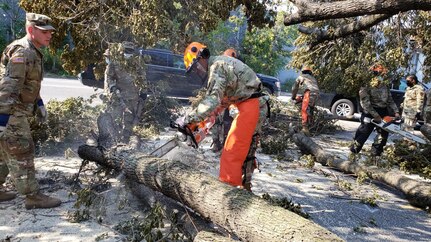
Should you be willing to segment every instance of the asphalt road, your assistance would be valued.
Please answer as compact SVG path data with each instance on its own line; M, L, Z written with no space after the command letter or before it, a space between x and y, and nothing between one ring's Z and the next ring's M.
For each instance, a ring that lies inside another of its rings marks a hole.
M71 97L82 97L85 99L91 98L90 97L95 94L101 94L103 90L99 89L95 89L84 85L77 79L56 78L46 77L42 80L41 96L46 104L50 99L55 99L61 101ZM101 100L97 98L98 101Z

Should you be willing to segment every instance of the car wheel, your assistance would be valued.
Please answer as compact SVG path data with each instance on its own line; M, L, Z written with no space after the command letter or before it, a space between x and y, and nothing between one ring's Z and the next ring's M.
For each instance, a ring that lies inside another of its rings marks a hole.
M337 101L332 105L331 110L332 114L338 116L345 116L343 117L352 116L354 113L354 103L347 99L341 99Z
M267 86L263 86L263 91L271 95L275 94L274 93L274 92L271 88Z

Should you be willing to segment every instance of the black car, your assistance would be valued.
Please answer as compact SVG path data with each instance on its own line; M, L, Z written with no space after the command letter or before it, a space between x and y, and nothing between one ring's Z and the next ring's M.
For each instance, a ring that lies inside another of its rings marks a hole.
M186 74L183 59L183 55L175 54L168 50L160 49L143 49L139 52L144 55L149 55L151 58L149 63L147 63L147 70L146 77L149 82L157 82L165 80L168 86L166 93L169 96L180 98L187 98L195 95L195 90L202 88L202 83L198 77L193 73ZM93 71L94 65L90 65L84 71L79 74L79 79L83 85L100 88L103 88L104 82L103 78L99 80L96 79ZM274 77L261 74L257 74L261 81L266 91L277 96L280 94L280 81Z
M358 96L354 97L349 97L342 94L336 93L328 93L322 92L320 95L320 100L318 105L325 108L330 109L331 113L337 116L346 117L351 117L355 113L359 113L362 111L362 107L360 105L359 98ZM393 85L390 90L393 100L399 108L404 99L405 90L406 86L405 80L401 80L399 85L395 86ZM424 88L425 91L428 91L428 87L420 82L420 83Z

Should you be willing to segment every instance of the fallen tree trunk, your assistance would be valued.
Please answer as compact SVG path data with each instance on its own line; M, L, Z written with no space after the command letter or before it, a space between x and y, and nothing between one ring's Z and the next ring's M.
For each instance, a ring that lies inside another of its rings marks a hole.
M294 213L279 207L273 206L261 198L244 190L235 188L221 182L207 174L178 161L171 161L153 157L137 152L126 157L124 155L105 157L102 151L93 151L98 148L85 145L79 147L78 152L81 158L96 162L101 165L111 167L118 170L122 170L129 179L145 185L150 188L176 200L191 208L202 216L236 234L241 240L248 241L342 241L336 235L314 223Z
M352 173L357 175L365 173L369 178L380 181L393 187L403 192L411 204L423 208L427 208L431 207L431 184L429 183L421 182L407 177L400 172L386 171L378 168L362 166L352 161L345 161L338 159L336 159L325 151L310 138L301 133L294 133L292 137L296 145L304 152L313 154L316 158L317 161L323 165L333 167L347 173Z
M425 123L427 124L423 124L420 129L421 133L430 141L431 141L431 124Z

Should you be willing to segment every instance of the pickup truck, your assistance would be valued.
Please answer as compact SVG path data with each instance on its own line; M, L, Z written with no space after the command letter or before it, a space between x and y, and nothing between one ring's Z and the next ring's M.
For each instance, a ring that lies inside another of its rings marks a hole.
M149 82L157 82L163 80L167 81L168 87L166 91L167 96L184 99L196 95L195 90L200 89L202 86L201 80L192 73L186 75L183 60L183 55L175 54L168 50L160 49L143 49L138 52L144 55L149 55L151 58L150 63L147 63L147 70L146 77ZM99 80L96 79L93 71L94 65L89 65L84 71L80 73L78 77L82 84L88 86L99 88L103 88L104 82L103 78ZM261 74L257 74L261 81L266 91L271 94L278 96L280 95L280 82L277 78L270 76Z
M359 113L362 111L362 107L360 105L359 98L358 96L354 97L345 96L345 95L337 93L329 93L321 92L320 97L320 101L317 105L328 109L332 112L331 113L337 116L347 117L351 116L355 113ZM404 99L405 90L406 86L405 79L400 81L401 84L397 86L393 86L390 90L393 100L399 108ZM420 83L424 88L425 92L427 92L429 88L421 82Z

